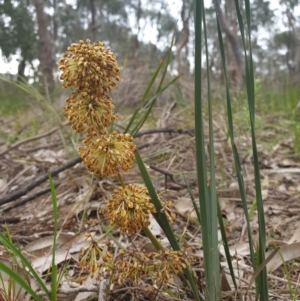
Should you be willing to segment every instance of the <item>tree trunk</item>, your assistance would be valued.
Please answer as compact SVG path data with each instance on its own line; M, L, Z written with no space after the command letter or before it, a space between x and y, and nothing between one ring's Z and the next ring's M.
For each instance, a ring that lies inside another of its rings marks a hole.
M189 68L187 65L186 68L183 68L181 62L182 64L181 52L184 47L187 47L189 39L189 26L188 22L190 17L191 9L187 14L186 11L186 5L184 0L182 1L181 18L183 25L183 27L181 31L181 35L178 46L177 47L176 55L177 67L178 74L184 73L183 72L183 70L188 70ZM188 53L186 53L185 62L185 64L188 60L187 59ZM185 49L187 50L186 52L189 50Z
M46 15L44 11L44 0L34 0L34 3L36 11L38 25L39 47L39 57L42 74L43 82L43 87L44 91L43 92L47 94L53 90L54 84L53 72L54 62L52 51L52 40L48 31L48 27Z
M91 16L91 22L90 27L91 35L91 39L94 43L96 40L96 33L97 29L96 24L96 9L95 2L94 0L90 0L89 2L90 6Z
M139 53L139 48L140 46L138 37L140 32L140 21L142 12L141 1L142 0L139 0L136 6L134 5L136 21L137 33L133 35L132 40L132 49L133 57L136 58L138 57Z
M19 63L18 66L18 81L25 77L25 73L26 61L24 58L22 58Z
M221 29L225 34L228 41L231 46L232 52L236 65L236 66L235 70L231 70L233 71L232 78L236 84L239 84L244 76L244 68L242 56L240 49L239 43L238 42L237 35L232 32L229 25L225 19L222 9L221 9L219 0L215 0L215 5L217 12ZM228 0L231 1L233 0Z
M53 41L56 42L58 35L58 13L57 4L57 0L53 0L52 5L54 11L53 20Z

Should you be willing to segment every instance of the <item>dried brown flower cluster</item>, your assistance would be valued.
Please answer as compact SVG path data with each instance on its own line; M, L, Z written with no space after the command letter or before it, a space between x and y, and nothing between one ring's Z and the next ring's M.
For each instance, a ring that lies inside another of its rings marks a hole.
M103 131L103 129L108 127L112 121L114 121L118 118L113 113L114 106L111 99L108 95L101 95L101 97L94 95L89 94L85 91L74 91L71 95L66 101L67 104L64 108L66 118L71 122L73 129L80 133L87 129L99 132Z
M63 57L59 61L59 69L63 71L61 78L63 81L63 87L74 87L80 90L85 90L87 89L92 93L100 95L109 93L117 84L112 79L120 80L120 71L114 54L109 49L105 49L104 43L98 41L92 44L89 39L85 42L81 40L77 43L74 43L64 52Z
M116 58L112 52L104 47L104 43L100 42L96 42L92 44L90 40L86 40L86 44L83 40L73 44L64 52L63 57L59 61L59 68L62 72L60 79L63 81L63 87L72 87L76 89L67 100L67 104L64 109L66 118L72 123L72 128L80 133L86 129L92 129L96 131L101 131L108 127L112 121L116 120L116 116L112 112L114 107L109 94L116 85L115 81L120 81L120 71L117 63Z
M107 130L111 123L117 119L117 116L113 114L114 105L109 94L116 85L115 81L120 80L120 71L114 54L108 49L106 49L104 43L100 42L91 43L90 40L75 42L64 52L63 56L59 61L59 69L62 71L61 78L64 87L72 87L76 89L67 100L64 108L65 116L71 123L73 129L80 133L87 130L88 134L83 142L84 146L79 148L79 153L84 161L83 162L90 171L100 176L111 176L119 173L119 169L126 171L130 168L133 160L135 146L130 135L118 134L114 132L109 134Z
M73 129L80 133L86 131L86 136L83 141L83 145L78 150L83 162L89 171L102 177L107 176L120 175L120 171L128 171L132 165L135 148L132 135L126 134L121 134L114 131L109 133L108 128L117 118L113 113L114 106L109 94L116 85L115 81L120 80L120 71L114 54L101 42L92 43L89 39L85 42L80 41L71 45L59 61L59 68L62 72L61 77L64 87L71 87L75 90L66 101L66 105L64 108L65 116L71 123ZM157 253L151 253L132 251L126 252L122 251L114 260L107 247L94 240L90 234L87 235L90 241L86 248L82 249L79 267L87 269L92 276L100 277L102 270L108 270L112 276L113 281L121 285L126 278L136 284L144 276L153 276L157 281L162 282L168 281L173 273L177 274L186 267L184 252L176 251L161 251ZM135 234L149 225L149 216L156 211L146 188L140 185L125 185L122 180L122 186L115 189L105 208L107 218L111 221L111 224L119 227L121 233ZM166 215L169 221L173 221L175 217L171 210L172 202L161 202L162 210Z
M172 251L168 250L156 252L141 252L133 250L125 251L121 250L119 254L111 264L112 265L109 269L115 283L121 285L126 281L131 281L135 286L143 277L147 276L154 280L156 283L167 282L170 280L172 274L177 274L187 267L189 259L183 251Z
M162 210L161 211L165 213L167 218L169 222L169 223L173 223L173 222L176 217L175 213L173 212L172 211L173 203L170 201L160 201L162 206Z
M122 285L126 281L132 282L136 286L142 278L150 278L157 284L165 283L171 280L172 274L178 274L190 264L190 257L186 255L184 251L175 251L167 250L155 252L149 252L133 250L120 250L118 255L113 259L112 255L108 250L107 245L102 245L94 240L90 234L86 234L90 239L88 246L81 251L80 260L78 266L82 268L86 268L89 272L91 276L97 279L106 271L108 271L111 277L112 282Z
M84 248L81 251L80 256L80 260L78 264L79 269L80 268L84 268L88 269L89 273L93 278L95 274L97 278L101 275L101 268L104 268L106 264L107 263L112 261L112 255L108 250L107 246L101 246L98 242L94 240L90 233L85 234L90 240L89 244Z
M119 173L119 168L122 168L123 171L128 171L132 164L135 145L132 141L132 137L128 134L118 134L115 131L108 135L102 135L90 134L85 138L83 142L84 146L79 148L79 153L83 160L83 162L90 171L100 176L111 176Z
M140 185L134 185L130 184L123 187L119 187L114 190L114 192L109 200L107 205L108 209L107 217L111 220L111 223L119 226L121 233L128 232L128 234L138 233L143 228L149 225L149 215L156 212L153 204L148 194L148 190L144 187Z

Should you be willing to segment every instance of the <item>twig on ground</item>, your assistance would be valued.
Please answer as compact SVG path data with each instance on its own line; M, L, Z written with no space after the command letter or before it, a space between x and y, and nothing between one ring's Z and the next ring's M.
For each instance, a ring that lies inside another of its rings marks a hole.
M14 201L39 185L44 182L48 180L48 173L39 177L34 181L29 184L15 192L11 193L0 199L0 205L6 204ZM142 131L136 134L135 137L138 137L154 133L167 133L188 134L193 137L193 129L186 130L170 128L162 128L160 129L153 129ZM59 167L54 169L50 172L53 177L57 175L61 172L81 162L83 160L79 157L69 161L65 164ZM3 211L7 211L15 207L15 206L19 206L45 193L49 190L47 189L41 191L36 194L25 199L21 200L15 204L4 209ZM17 143L11 147L8 151L30 141L36 140L52 133L59 128L55 128L48 132ZM162 173L167 177L170 177L171 181L183 187L187 186L179 183L174 180L173 174L161 169L151 165L150 167L155 170ZM137 149L141 149L148 146L147 142L146 144L137 147ZM4 151L0 155L3 155Z
M60 146L63 143L60 141L56 141L58 142L51 143L53 144L41 145L31 148L23 149L21 150L25 153L29 153L37 151L43 149L50 149L54 147Z
M167 180L169 177L172 182L185 188L187 188L187 186L183 184L176 182L174 178L173 174L167 171L157 167L153 165L148 166L152 169L165 175L165 189L167 189Z
M167 128L160 128L156 129L151 129L138 132L134 137L139 137L150 134L157 133L172 133L183 134L187 134L191 136L192 137L194 137L194 129L185 129Z
M17 201L3 209L3 210L1 211L6 212L14 208L16 208L40 196L49 192L50 192L50 187L47 188L42 190L41 190L34 194L18 201Z
M7 195L1 199L0 200L0 205L6 204L11 202L24 195L29 191L36 187L42 183L48 180L48 173L37 178L36 180L31 182L31 183L17 191ZM57 175L61 172L81 162L83 160L79 157L76 158L69 161L65 164L50 171L49 172L51 175L53 177Z
M5 218L0 218L0 224L2 225L6 223L12 224L17 223L21 222L20 221L20 218L16 217L3 217Z
M22 170L5 185L4 186L0 191L2 193L4 193L7 188L13 183L23 174L29 170L32 167L28 166Z
M19 147L20 146L33 141L43 138L50 135L58 130L61 127L56 127L45 133L40 134L29 138L18 142L14 144L6 149L4 151L0 152L0 157L4 155L14 149ZM70 122L65 122L61 124L64 125L66 125Z

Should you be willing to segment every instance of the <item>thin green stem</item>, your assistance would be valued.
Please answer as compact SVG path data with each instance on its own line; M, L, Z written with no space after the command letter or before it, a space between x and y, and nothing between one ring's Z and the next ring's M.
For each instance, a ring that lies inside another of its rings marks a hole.
M110 226L108 227L104 225L101 225L101 227L105 232L100 238L98 241L102 241L107 236L114 242L119 249L124 249L124 247L122 245L111 233L116 227L114 224L114 226Z
M156 249L157 251L160 250L164 250L164 248L162 246L153 234L148 227L144 227L143 230L144 232L150 240L153 245Z
M122 177L120 173L118 173L118 177L122 187L125 188L125 184Z

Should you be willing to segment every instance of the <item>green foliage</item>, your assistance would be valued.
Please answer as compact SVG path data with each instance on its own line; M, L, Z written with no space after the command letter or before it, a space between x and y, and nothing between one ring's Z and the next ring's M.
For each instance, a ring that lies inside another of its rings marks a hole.
M19 261L22 263L22 267L18 269L24 272L17 271L13 268L2 262L0 262L0 270L9 276L14 285L17 283L21 288L34 298L35 301L41 301L43 300L33 289L30 285L28 279L22 275L26 273L25 268L29 270L32 276L37 283L45 294L46 298L50 301L57 301L57 290L58 286L57 273L57 267L55 264L56 240L57 229L58 225L57 220L57 203L56 194L52 178L49 173L49 180L52 199L53 208L54 226L54 231L53 236L54 238L52 250L52 257L51 290L48 289L44 281L40 275L36 272L30 263L18 248L13 244L8 235L8 238L2 233L0 231L0 241L3 246L9 251L16 262Z
M26 102L26 98L24 97L24 93L19 89L15 88L0 81L0 114L3 115L17 115L19 111L20 112L24 111L24 109L28 108L28 103Z
M16 1L6 1L0 2L0 16L2 16L0 19L0 42L2 53L5 57L9 59L11 55L16 54L19 49L22 59L30 62L37 57L37 51L36 47L37 43L37 38L35 32L35 23L34 19L32 15L28 9L26 0L20 0Z

